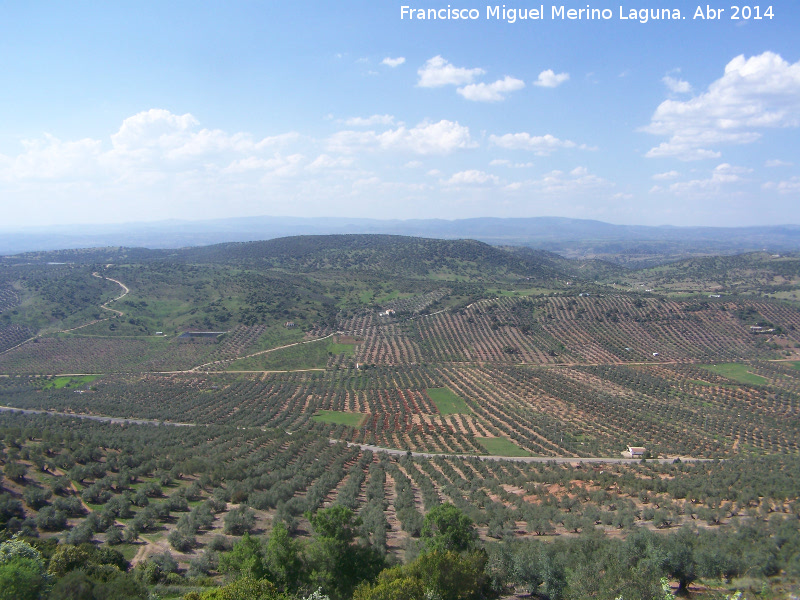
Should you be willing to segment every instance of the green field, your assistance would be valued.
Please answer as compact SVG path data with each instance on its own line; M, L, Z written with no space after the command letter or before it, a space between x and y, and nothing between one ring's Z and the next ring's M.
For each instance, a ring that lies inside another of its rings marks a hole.
M463 399L458 396L448 388L429 388L425 390L432 401L433 401L440 413L444 415L455 414L472 414L472 412Z
M351 344L331 343L327 347L327 351L331 354L343 354L347 356L353 356L355 351L355 345Z
M265 370L299 370L325 367L328 359L328 344L324 341L303 343L247 358L235 361L229 365L228 370L254 370L258 371Z
M329 354L343 354L347 356L353 356L356 347L351 344L342 344L320 340L314 342L302 343L233 362L227 369L232 370L297 370L317 368L325 368Z
M87 375L85 376L65 376L57 377L49 381L44 385L44 389L69 389L78 388L90 383L97 379L99 375Z
M313 420L337 425L344 425L359 428L367 417L365 414L330 410L324 410L320 411L312 417Z
M730 364L706 365L702 365L703 368L732 380L751 385L763 385L767 384L767 379L749 372L750 366L746 364L736 363L728 363Z
M520 448L508 439L500 437L491 438L477 437L475 439L480 445L484 447L489 454L496 456L504 456L525 457L532 455L525 450Z

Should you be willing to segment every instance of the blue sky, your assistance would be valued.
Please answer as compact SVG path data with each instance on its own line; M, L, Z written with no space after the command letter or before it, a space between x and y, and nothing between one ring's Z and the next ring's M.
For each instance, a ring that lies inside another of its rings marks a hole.
M681 13L681 20L620 19L642 6L598 1L587 6L611 11L612 19L552 19L552 7L585 8L587 3L544 3L544 20L487 19L487 3L335 2L0 2L0 229L63 223L98 223L256 215L430 218L565 216L627 224L726 225L800 223L800 4L786 0L759 7L762 14L771 6L772 18L732 20L731 5L670 0L656 4ZM402 7L477 9L476 20L401 20ZM698 6L725 10L717 20L693 18ZM506 8L534 8L541 4L506 2Z

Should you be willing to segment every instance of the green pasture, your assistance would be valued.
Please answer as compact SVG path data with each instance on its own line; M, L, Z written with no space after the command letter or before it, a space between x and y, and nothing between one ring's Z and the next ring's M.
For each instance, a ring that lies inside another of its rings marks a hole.
M367 414L328 410L320 410L312 418L313 420L326 423L338 425L343 425L357 428L361 426L367 417Z
M329 343L327 347L327 351L331 354L343 354L349 357L354 355L355 351L355 345L353 344Z
M484 447L489 454L495 456L506 456L523 457L532 456L529 452L521 448L506 438L500 437L489 438L481 437L474 438L480 445Z
M245 370L265 371L276 370L297 370L317 368L325 368L328 357L326 341L318 341L305 344L301 343L290 347L278 349L259 355L235 361L229 365L228 370Z
M261 335L252 349L252 352L265 350L303 340L304 332L299 328L286 328L281 324L269 328Z
M99 375L86 375L84 376L64 376L56 377L46 383L43 387L43 389L69 389L78 388L90 383L97 379Z
M739 363L727 363L729 364L706 365L701 365L705 369L732 380L749 385L763 385L767 384L767 380L763 377L753 374L749 372L750 365Z
M284 348L280 348L260 355L242 359L235 361L229 365L228 370L254 370L258 371L282 370L286 371L319 368L325 368L330 354L344 354L351 357L354 352L354 346L350 344L340 344L325 340L297 344Z
M452 414L472 414L471 410L466 404L463 399L458 396L448 388L428 388L426 391L429 397L434 403L441 414L445 415Z

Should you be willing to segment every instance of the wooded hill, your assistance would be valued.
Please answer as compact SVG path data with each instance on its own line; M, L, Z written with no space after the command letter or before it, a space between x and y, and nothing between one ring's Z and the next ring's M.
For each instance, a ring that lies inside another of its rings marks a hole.
M584 265L583 261L569 261L549 252L498 248L475 240L441 240L385 235L331 235L327 236L299 236L262 241L221 244L172 250L153 250L138 248L99 248L27 253L3 258L5 264L64 262L74 264L161 262L189 264L216 264L258 269L279 269L300 273L330 270L370 271L392 276L418 277L437 276L476 278L483 280L535 277L544 280L566 275Z

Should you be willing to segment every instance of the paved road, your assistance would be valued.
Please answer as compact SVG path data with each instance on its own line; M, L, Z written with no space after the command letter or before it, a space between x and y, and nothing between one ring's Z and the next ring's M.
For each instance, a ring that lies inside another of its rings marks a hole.
M166 426L189 427L194 427L196 424L188 423L168 422L155 420L122 418L105 416L61 412L31 409L26 409L4 406L0 406L0 412L16 412L26 414L42 414L92 420L117 424L124 424L153 425L157 426L162 425Z
M426 458L444 457L449 458L459 458L472 457L487 460L497 461L502 460L530 463L544 463L575 464L582 463L625 464L638 463L637 459L606 457L577 458L573 457L541 457L535 456L529 457L500 456L436 453L411 452L411 456ZM347 442L347 446L357 446L364 450L370 450L374 452L384 452L391 455L407 455L408 451L365 444ZM708 459L684 457L680 457L681 462L707 462L715 459ZM657 462L663 464L672 463L676 457L670 458L650 459L646 462ZM337 443L342 440L330 439L331 443Z

